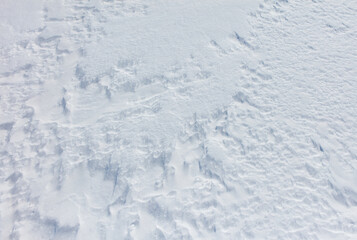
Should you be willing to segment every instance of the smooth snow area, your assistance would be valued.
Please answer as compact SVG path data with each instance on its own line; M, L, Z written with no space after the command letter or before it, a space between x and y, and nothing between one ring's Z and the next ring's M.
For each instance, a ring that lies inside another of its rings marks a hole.
M290 0L85 0L0 0L0 239L84 239L213 239L357 239L357 2L353 0Z

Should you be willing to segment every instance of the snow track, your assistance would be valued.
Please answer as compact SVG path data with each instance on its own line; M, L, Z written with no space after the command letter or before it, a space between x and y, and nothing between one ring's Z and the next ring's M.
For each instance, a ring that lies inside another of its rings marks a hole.
M213 1L98 1L40 1L2 0L0 4L0 32L0 39L0 239L357 239L357 49L357 3L353 1L272 1Z

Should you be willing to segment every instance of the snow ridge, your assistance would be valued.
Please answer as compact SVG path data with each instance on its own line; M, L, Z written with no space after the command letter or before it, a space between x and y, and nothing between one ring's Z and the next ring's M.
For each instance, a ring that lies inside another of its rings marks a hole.
M287 1L281 0L249 1L138 1L91 0L86 1L52 0L21 1L3 0L0 4L0 31L8 33L0 35L0 239L357 239L357 124L356 39L357 27L354 20L357 13L357 5L352 1Z

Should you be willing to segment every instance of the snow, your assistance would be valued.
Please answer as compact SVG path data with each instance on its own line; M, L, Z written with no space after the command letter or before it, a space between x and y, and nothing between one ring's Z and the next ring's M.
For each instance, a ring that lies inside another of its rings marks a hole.
M132 0L44 1L4 0L0 2L0 32L0 58L0 239L357 239L357 80L357 27L355 20L357 5L355 1L302 1L266 0L146 1Z

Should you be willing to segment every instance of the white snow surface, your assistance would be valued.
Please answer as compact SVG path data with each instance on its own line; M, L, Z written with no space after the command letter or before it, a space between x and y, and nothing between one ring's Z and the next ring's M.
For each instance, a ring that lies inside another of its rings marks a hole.
M206 239L357 239L357 0L170 0L88 0L84 1L62 0L0 0L0 239L84 239Z

